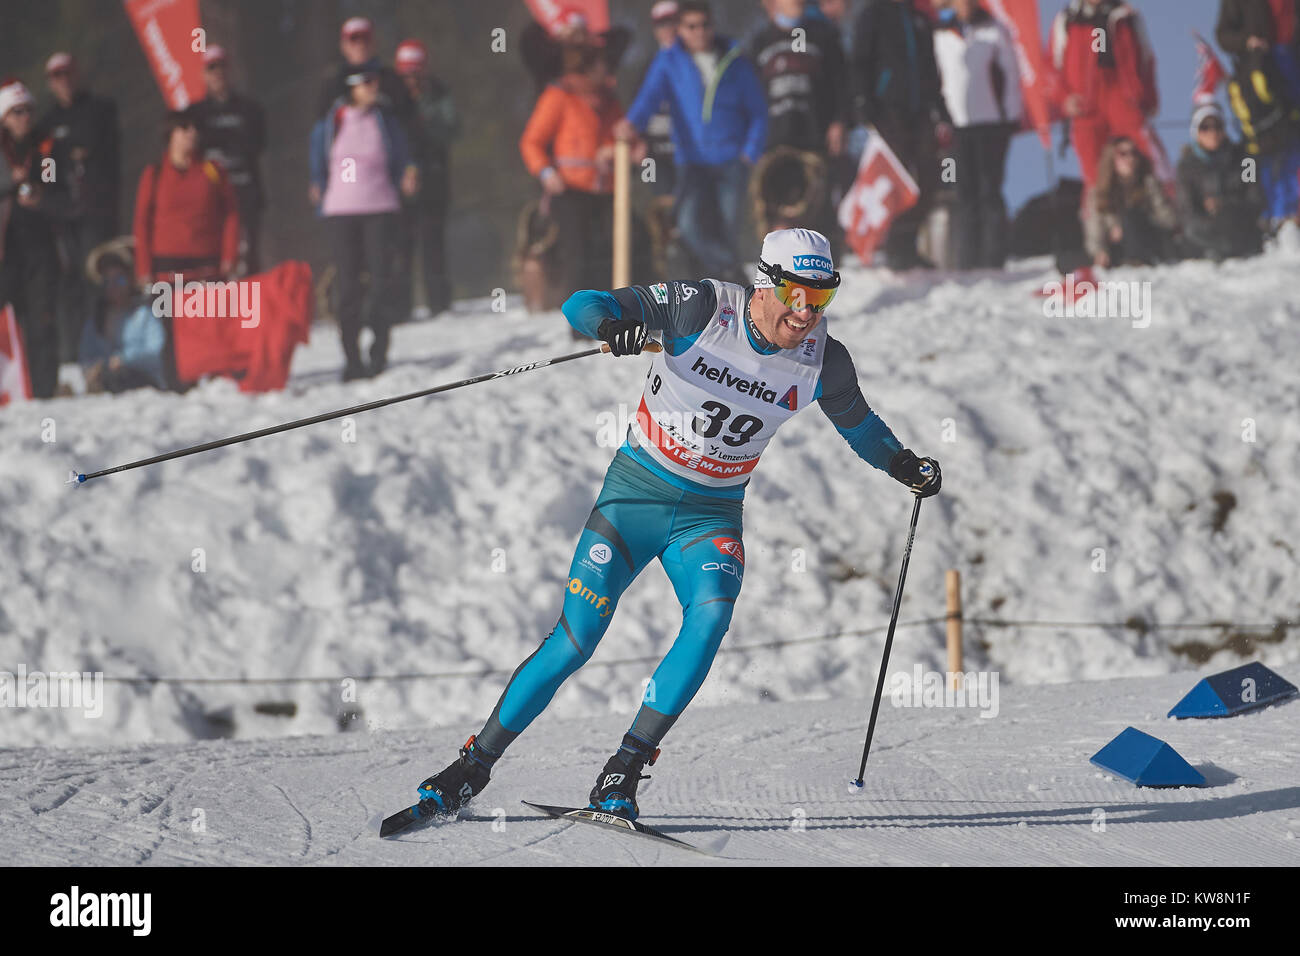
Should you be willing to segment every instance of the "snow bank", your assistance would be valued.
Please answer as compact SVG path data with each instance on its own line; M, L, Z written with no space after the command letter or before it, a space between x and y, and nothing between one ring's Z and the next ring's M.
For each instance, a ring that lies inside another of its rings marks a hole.
M105 673L105 714L94 720L68 710L11 710L0 723L0 745L149 741L334 732L337 727L478 726L509 673L554 625L573 546L613 450L603 443L609 420L635 406L647 361L596 357L358 416L351 424L331 423L69 488L65 477L181 446L578 349L559 319L480 311L396 329L392 368L376 381L340 385L338 341L326 326L297 357L287 392L249 398L227 381L207 382L184 397L144 392L0 408L0 668ZM848 268L831 329L849 347L868 398L906 444L943 462L945 493L924 505L901 618L908 621L943 614L943 570L962 569L969 615L1040 621L1268 622L1295 618L1300 594L1296 392L1290 358L1300 351L1295 254L1276 253L1249 261L1112 271L1110 279L1148 283L1150 324L1137 329L1129 318L1047 318L1032 292L1053 276L1044 260L996 274L904 276ZM886 624L911 500L900 486L858 460L815 407L784 428L752 480L746 511L747 580L724 648L698 701L707 705L861 697L874 680L883 632L742 651L749 647ZM1221 632L968 626L968 667L997 671L1004 683L1026 684L1229 667L1243 660ZM564 686L553 705L556 717L632 712L653 662L669 646L681 618L667 578L656 564L630 589L594 662ZM893 665L943 666L942 625L900 629ZM274 680L485 672L492 676L294 684ZM1254 656L1276 666L1300 660L1295 636L1259 644ZM129 684L138 677L252 679L264 684Z

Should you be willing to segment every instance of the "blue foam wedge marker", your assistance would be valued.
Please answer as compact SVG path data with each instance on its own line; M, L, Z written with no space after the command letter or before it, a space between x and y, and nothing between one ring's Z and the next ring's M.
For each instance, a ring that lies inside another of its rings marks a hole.
M1092 757L1090 763L1142 787L1162 787L1205 786L1205 778L1190 765L1168 744L1129 726Z
M1180 719L1226 717L1283 701L1300 693L1295 686L1257 661L1201 679L1169 712L1168 716Z

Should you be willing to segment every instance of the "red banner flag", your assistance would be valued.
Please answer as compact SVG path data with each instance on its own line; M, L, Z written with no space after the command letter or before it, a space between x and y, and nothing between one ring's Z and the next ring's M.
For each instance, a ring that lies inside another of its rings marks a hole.
M868 266L876 248L888 232L890 223L900 214L915 205L919 197L919 188L884 140L875 130L871 129L854 182L840 203L838 217L850 247Z
M314 306L311 268L306 262L287 261L267 271L229 283L186 283L171 295L171 303L176 371L180 382L194 382L208 375L230 375L238 378L241 392L259 392L283 389L287 381L294 347L308 342Z
M194 50L195 30L202 28L198 0L123 0L126 10L148 59L165 101L171 109L180 110L204 96L204 84L201 52Z
M547 29L548 33L554 36L564 28L571 28L577 25L573 19L575 15L581 18L588 32L592 34L605 33L610 27L608 0L526 0L528 7L536 20Z
M1048 68L1042 42L1037 4L1034 0L987 0L988 9L1010 33L1017 56L1026 120L1037 132L1044 148L1051 148L1051 111L1047 96L1048 80Z
M5 305L0 311L0 406L19 401L30 400L32 396L20 331L18 327L15 314L11 305Z

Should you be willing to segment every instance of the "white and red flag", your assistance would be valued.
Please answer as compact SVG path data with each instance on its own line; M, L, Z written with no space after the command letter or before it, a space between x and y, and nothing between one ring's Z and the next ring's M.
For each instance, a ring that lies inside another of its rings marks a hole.
M201 45L196 43L202 27L198 0L123 0L126 11L152 69L160 90L169 109L182 110L203 97L205 91Z
M13 402L30 400L32 396L20 331L12 305L6 304L0 311L0 407Z
M1193 30L1197 53L1197 68L1194 82L1193 101L1196 105L1216 98L1218 85L1226 78L1227 74L1209 43Z
M880 134L872 128L862 154L855 180L841 202L838 211L838 222L844 230L847 243L865 264L870 264L874 251L886 235L893 220L919 200L919 188Z

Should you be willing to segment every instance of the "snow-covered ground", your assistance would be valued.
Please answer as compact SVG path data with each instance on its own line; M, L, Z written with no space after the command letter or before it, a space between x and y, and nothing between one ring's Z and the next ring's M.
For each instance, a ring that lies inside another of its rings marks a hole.
M1191 677L1161 677L1001 689L997 717L983 718L973 709L883 707L863 789L853 789L868 704L864 699L692 708L674 730L640 795L645 819L672 835L718 853L717 859L580 824L541 818L518 801L580 804L625 726L619 714L566 720L547 713L517 742L465 819L381 841L376 820L413 800L415 784L449 757L473 724L429 730L126 747L42 748L0 754L0 855L10 865L358 864L453 865L599 864L998 865L1300 865L1300 759L1295 732L1298 701L1231 719L1175 722L1160 716L1190 687ZM1089 765L1088 757L1128 724L1164 738L1208 778L1204 789L1140 790Z
M68 709L9 710L0 723L0 745L116 744L298 734L478 725L511 670L548 632L558 613L572 548L593 500L649 361L594 357L71 487L64 478L185 445L579 349L558 317L493 312L486 306L396 330L391 369L374 381L340 385L337 338L323 325L297 357L288 391L247 397L226 381L207 382L184 397L145 391L0 408L0 670L104 672L104 715L94 720ZM1277 251L1251 261L1111 271L1110 279L1149 284L1146 318L1048 318L1032 292L1053 276L1045 259L995 274L906 276L848 268L831 327L851 350L867 397L906 444L942 460L945 492L923 506L901 617L906 623L944 613L943 570L962 570L967 614L1026 621L1294 622L1300 599L1297 393L1292 359L1300 350L1299 255ZM904 489L857 459L815 407L784 427L752 480L746 510L747 581L730 632L697 705L734 706L777 701L859 700L874 680L911 504ZM967 627L967 668L996 671L1005 686L1225 668L1244 661L1218 631ZM596 658L556 696L554 717L629 715L681 618L665 574L654 564L629 591ZM892 666L944 667L941 624L900 628ZM1300 663L1295 631L1250 655L1278 667ZM263 683L128 683L133 678L247 679ZM254 707L292 705L295 716L264 715ZM799 639L874 628L872 632L805 642Z

